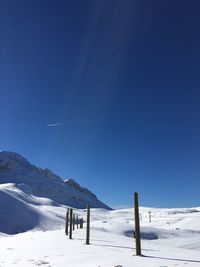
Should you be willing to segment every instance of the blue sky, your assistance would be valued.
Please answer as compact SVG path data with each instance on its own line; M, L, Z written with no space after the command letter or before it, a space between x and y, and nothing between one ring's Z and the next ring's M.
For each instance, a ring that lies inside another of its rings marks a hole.
M62 177L73 178L82 185L96 193L98 197L111 206L132 205L134 190L139 192L141 204L146 206L169 207L199 206L200 166L200 33L199 1L177 1L123 1L117 0L103 1L25 0L0 0L0 149L18 152L35 164L41 167L47 167ZM45 127L55 123L65 123L54 127Z

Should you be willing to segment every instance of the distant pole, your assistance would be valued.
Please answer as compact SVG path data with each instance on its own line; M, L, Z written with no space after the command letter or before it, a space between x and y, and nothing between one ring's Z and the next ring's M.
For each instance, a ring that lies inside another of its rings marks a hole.
M89 245L90 244L89 240L90 242L90 207L91 206L87 205L87 219L86 234L86 244Z
M83 229L83 218L81 218L80 221L80 229Z
M151 224L151 211L147 212L149 213L149 221Z
M136 254L137 256L141 256L141 242L140 237L141 239L140 234L140 227L139 212L138 197L138 193L135 192L134 195L134 207L135 223L135 232L136 248Z
M73 214L73 230L75 230L75 214Z
M78 214L76 217L77 228L78 230L78 221L79 223L78 218Z
M70 209L70 224L69 235L69 239L72 239L72 231L73 217L73 211L74 210Z
M66 220L65 231L66 235L68 235L68 231L69 217L69 209L67 209L66 216Z

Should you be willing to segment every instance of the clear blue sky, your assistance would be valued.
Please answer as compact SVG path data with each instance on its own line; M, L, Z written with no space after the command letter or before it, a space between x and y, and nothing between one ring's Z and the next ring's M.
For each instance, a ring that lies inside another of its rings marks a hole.
M139 192L141 204L147 206L172 207L199 206L200 170L200 30L199 1L100 0L69 0L0 0L0 149L18 152L31 162L41 167L47 167L63 177L72 178L95 193L110 206L125 205L132 206L134 190ZM67 123L56 127L45 127L53 123Z

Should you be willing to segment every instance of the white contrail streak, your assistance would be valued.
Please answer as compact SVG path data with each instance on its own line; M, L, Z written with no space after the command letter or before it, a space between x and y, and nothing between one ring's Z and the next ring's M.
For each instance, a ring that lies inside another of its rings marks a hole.
M65 125L76 124L78 124L83 123L88 121L86 120L84 121L76 121L68 122L58 123L54 123L46 125L46 127L53 127Z
M47 127L53 127L65 125L67 123L53 123L55 124L49 124L45 126Z

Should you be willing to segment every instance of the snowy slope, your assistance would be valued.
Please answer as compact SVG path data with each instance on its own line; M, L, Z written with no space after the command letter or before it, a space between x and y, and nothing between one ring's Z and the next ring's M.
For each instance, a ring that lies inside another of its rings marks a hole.
M66 209L66 207L57 204L51 200L46 198L40 198L26 193L17 188L14 184L2 184L0 187L0 232L7 234L14 234L24 232L30 230L43 230L58 229L63 227Z
M140 208L142 234L143 238L141 243L143 257L139 257L135 256L135 241L131 235L134 227L133 214L133 209L111 211L102 209L91 209L91 237L89 246L85 245L85 236L86 232L85 228L73 230L73 240L69 240L64 233L64 229L42 232L29 232L20 234L10 237L0 237L0 243L1 251L0 266L5 267L14 265L22 267L37 266L60 267L66 266L75 267L130 267L134 266L139 267L186 267L200 267L200 208L184 209L172 209ZM86 214L80 209L77 213L85 218ZM148 211L151 211L152 217L152 223L149 222ZM154 236L149 234L154 232Z
M87 189L82 187L72 179L64 181L60 177L56 175L51 171L47 169L43 169L35 166L31 164L23 157L16 153L2 151L4 152L0 152L0 184L13 183L17 187L24 192L35 196L48 198L60 204L67 205L78 208L85 208L88 203L91 207L102 208L110 208L99 200L97 198L94 194Z

